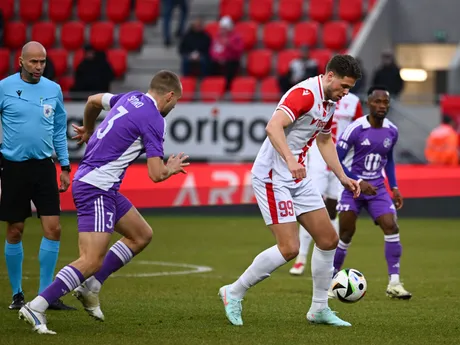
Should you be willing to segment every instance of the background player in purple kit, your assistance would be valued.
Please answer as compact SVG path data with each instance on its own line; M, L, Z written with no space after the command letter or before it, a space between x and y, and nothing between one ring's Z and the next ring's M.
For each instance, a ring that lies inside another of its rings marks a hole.
M400 267L400 259L402 252L402 247L400 243L399 229L396 220L396 209L400 209L403 204L403 199L397 187L393 154L393 148L398 139L398 128L386 118L390 104L390 95L386 87L374 86L369 89L367 103L370 110L370 114L359 119L350 124L342 135L337 145L338 156L348 177L360 181L362 194L354 200L352 192L344 190L336 210L340 211L339 226L339 242L334 260L334 272L340 271L356 228L357 217L363 207L367 210L375 222L380 226L384 233L385 245L385 255L388 267L389 281L386 293L388 297L403 299L410 299L412 295L404 289L399 279ZM384 184L383 168L384 169L393 193L394 202L388 193Z
M84 111L83 127L74 126L79 143L88 142L85 154L74 177L73 188L73 197L77 209L80 257L59 271L53 283L33 300L20 309L18 316L33 325L33 329L40 334L56 334L47 328L45 312L51 303L73 290L87 312L96 319L103 320L104 316L100 308L98 294L104 281L128 262L148 245L152 237L152 230L145 220L127 199L118 190L127 168L142 153L146 152L149 175L153 182L160 182L178 173L185 173L184 169L189 163L184 162L188 157L182 153L176 156L172 155L164 165L163 158L163 145L166 124L164 118L175 106L182 93L182 86L177 75L168 71L162 71L154 75L147 94L137 91L116 95L107 93L90 96ZM102 109L111 110L94 133L96 120ZM107 251L113 230L124 236Z

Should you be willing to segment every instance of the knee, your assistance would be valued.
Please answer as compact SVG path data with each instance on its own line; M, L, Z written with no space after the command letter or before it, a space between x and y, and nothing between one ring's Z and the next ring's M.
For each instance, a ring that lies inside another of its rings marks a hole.
M294 243L289 243L281 245L278 245L280 251L286 261L289 261L297 257L299 253L299 249L300 245L298 242L292 242Z
M351 241L355 231L353 230L355 229L346 229L346 228L340 230L340 240L344 243L349 244Z
M324 236L316 242L316 245L319 249L324 250L332 250L336 248L338 244L338 237L337 232L333 231Z
M22 236L24 228L24 223L15 223L11 224L8 224L7 231L7 242L13 244L18 243L22 240Z
M59 223L59 222L51 224L50 224L44 227L43 229L44 233L44 237L45 237L51 240L59 241L60 239L61 231L61 227Z
M385 235L391 235L398 234L399 232L399 228L396 222L390 222L386 224L382 224L382 228Z
M149 226L147 226L143 232L142 235L141 240L143 245L146 246L151 242L153 235L153 231L151 227Z

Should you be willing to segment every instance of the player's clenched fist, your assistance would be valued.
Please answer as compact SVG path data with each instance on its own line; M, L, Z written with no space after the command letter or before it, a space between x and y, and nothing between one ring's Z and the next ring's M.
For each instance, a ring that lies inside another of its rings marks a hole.
M306 170L305 166L299 163L295 158L295 157L292 156L287 159L287 164L288 168L291 173L293 178L298 179L302 179L306 177Z
M353 192L354 196L354 198L356 198L360 195L361 191L360 184L356 180L349 178L347 176L340 178L340 180L341 183L344 187L346 189Z

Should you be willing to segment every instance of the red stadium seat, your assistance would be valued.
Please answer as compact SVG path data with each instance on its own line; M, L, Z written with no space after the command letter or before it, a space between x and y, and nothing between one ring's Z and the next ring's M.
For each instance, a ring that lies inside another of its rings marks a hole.
M159 16L160 10L160 5L159 0L136 0L135 11L136 18L140 21L144 23L149 23L156 22Z
M10 61L10 52L8 49L4 48L0 48L0 75L4 75L7 74L10 68L9 59Z
M5 23L4 43L6 47L14 49L18 48L22 48L22 47L26 42L26 25L22 22L17 21L13 22L10 21Z
M2 11L5 22L12 18L14 14L14 4L15 0L3 0L1 1L0 2L0 10Z
M347 43L347 32L348 26L346 22L342 21L330 21L332 22L325 23L323 27L323 42L325 47L332 50L339 50L345 47Z
M127 67L127 52L123 49L110 49L107 54L107 58L113 69L115 76L118 78L122 76L126 73Z
M107 0L106 5L106 13L109 20L115 23L121 23L126 21L129 16L131 12L131 0Z
M455 120L459 115L460 117L460 95L451 95L445 94L440 97L440 101L441 113L444 114L448 115L454 118Z
M243 9L244 1L242 0L221 0L220 5L220 17L226 16L230 16L234 22L238 21L242 18L243 14Z
M78 66L84 58L85 54L85 51L82 49L78 49L80 50L75 51L73 57L72 67L74 71L78 68Z
M269 77L262 80L260 89L261 95L261 101L264 102L278 102L280 98L281 91L280 91L278 79L275 77Z
M277 74L280 75L284 75L288 72L290 63L291 61L300 57L301 56L301 52L299 50L295 49L289 49L281 51L278 55L277 62Z
M265 23L269 21L272 17L273 13L273 0L250 0L249 5L249 16L251 20L261 23Z
M310 58L316 60L318 64L319 73L324 73L327 64L332 57L332 53L330 50L326 49L315 49L317 50L312 50L310 53Z
M101 15L101 0L78 0L78 4L77 11L79 19L83 21L88 23L93 22L99 20L99 19Z
M39 20L42 15L43 9L43 0L20 0L20 6L19 13L21 20L27 23L28 22L33 22Z
M95 50L99 50L104 51L110 48L113 44L114 24L110 22L96 22L91 25L90 32L90 44Z
M294 29L294 33L293 42L295 47L299 47L304 46L313 47L317 45L318 31L319 26L317 22L303 22L295 25Z
M135 21L137 22L127 22L120 25L119 34L119 42L121 47L129 51L135 50L139 50L143 44L143 40L144 26L142 22Z
M213 22L208 22L205 26L204 30L209 34L212 39L217 33L219 29L219 23L215 21L211 21Z
M50 58L54 64L56 77L59 77L66 73L68 64L67 62L68 58L68 54L66 50L64 49L50 49L47 53L48 58Z
M230 89L231 100L234 102L248 102L253 101L256 89L257 81L254 77L244 76L246 77L236 77L232 82Z
M73 76L64 76L60 78L59 77L58 84L60 85L63 92L64 93L68 92L70 89L74 84L74 80Z
M55 42L55 38L56 27L53 22L38 22L32 25L32 40L40 42L46 49L52 48Z
M201 82L200 87L200 93L201 101L206 102L212 102L216 101L222 97L225 91L226 81L224 77L207 77Z
M196 88L196 82L197 84L196 78L192 77L181 77L181 81L183 90L181 99L181 103L183 101L187 102L189 101L193 101L194 99Z
M65 22L69 20L72 14L73 5L72 0L49 0L48 9L48 15L51 21L56 22Z
M286 23L273 21L265 25L263 33L263 38L264 46L270 49L275 50L280 50L284 48L286 44L287 38L287 27Z
M245 50L249 50L253 48L256 43L257 39L257 25L256 23L251 21L246 21L248 22L238 22L235 26L235 30L240 34L242 39L244 43L244 48Z
M14 57L13 64L12 68L15 70L19 68L19 57L20 57L22 53L22 49L17 49L19 50L16 50Z
M358 34L362 27L363 22L358 22L353 24L352 33L352 38L354 39Z
M302 16L303 12L302 6L302 0L280 0L279 3L279 15L280 19L291 23L294 23L300 20Z
M83 47L85 39L84 40L85 27L82 22L74 21L70 21L72 22L67 22L62 26L61 31L61 43L64 48L68 50L75 50Z
M247 71L249 75L259 78L265 77L270 74L272 63L272 55L273 55L271 51L267 49L260 49L256 50L253 50L248 53L247 58Z
M333 0L310 0L308 14L310 19L316 21L323 23L326 22L331 19L333 12Z
M350 22L355 22L361 20L363 13L363 4L362 0L339 0L339 6L338 10L339 18L342 20Z
M380 0L368 0L368 6L367 11L370 12L378 2Z

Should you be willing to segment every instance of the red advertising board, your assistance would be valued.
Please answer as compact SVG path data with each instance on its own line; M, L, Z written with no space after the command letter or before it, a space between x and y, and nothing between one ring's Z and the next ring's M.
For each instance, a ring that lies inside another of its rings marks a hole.
M146 164L135 164L130 167L122 184L121 191L137 208L153 208L183 206L199 206L255 203L251 183L251 164L216 164L194 163L188 169L188 174L177 175L164 182L155 184L148 177ZM397 167L397 176L400 190L405 198L441 197L460 196L460 168L451 168L424 166L402 165ZM75 209L70 191L61 194L62 210L71 210ZM77 165L73 165L73 172L77 169Z

